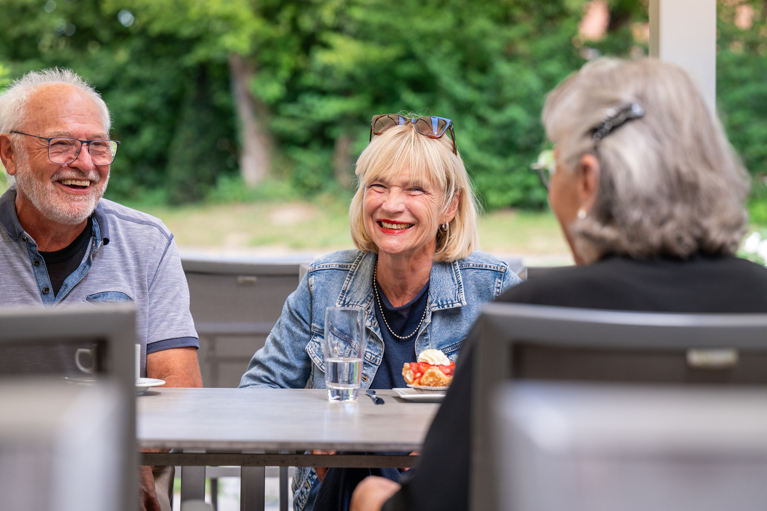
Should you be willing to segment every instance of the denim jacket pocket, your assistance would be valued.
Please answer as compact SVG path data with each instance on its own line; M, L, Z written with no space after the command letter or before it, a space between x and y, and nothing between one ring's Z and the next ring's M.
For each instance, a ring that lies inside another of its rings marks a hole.
M133 302L134 300L128 295L122 292L116 291L106 291L89 295L86 297L86 301L93 304L112 303L116 303Z
M441 350L451 361L455 361L457 359L460 350L465 340L461 340L452 344L448 346L442 347Z
M325 372L324 359L324 354L322 344L323 340L323 336L317 332L313 332L310 340L306 347L306 351L313 363L318 367L320 371Z

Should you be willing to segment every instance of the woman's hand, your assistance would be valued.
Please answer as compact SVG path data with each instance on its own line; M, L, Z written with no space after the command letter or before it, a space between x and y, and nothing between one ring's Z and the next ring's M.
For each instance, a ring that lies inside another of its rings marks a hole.
M353 492L351 503L351 511L379 511L385 502L401 488L399 484L385 478L376 476L369 476L362 481Z
M327 473L328 467L314 467L315 471L317 474L319 480L321 483ZM325 451L327 450L312 450L310 454L319 455L335 455L338 451L331 450Z

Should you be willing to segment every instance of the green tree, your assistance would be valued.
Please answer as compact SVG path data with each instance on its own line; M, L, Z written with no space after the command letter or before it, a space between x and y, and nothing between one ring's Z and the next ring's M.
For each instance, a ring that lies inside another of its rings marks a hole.
M141 21L126 10L115 12L96 0L55 1L5 0L0 21L0 61L7 62L13 76L19 76L30 70L56 66L71 68L90 81L99 90L110 107L113 119L112 137L123 141L117 158L114 162L108 195L117 198L143 198L149 193L162 200L167 183L170 148L174 140L179 117L185 105L195 95L188 91L202 73L218 77L209 85L216 114L212 124L221 128L231 142L227 144L212 140L213 148L219 155L221 173L236 171L236 162L230 158L236 150L234 125L226 61L188 59L189 45L187 41L166 35L148 33ZM203 180L200 189L213 184L204 171L200 177L196 173L198 166L189 166L184 173L188 181Z
M724 3L718 6L717 80L717 99L719 111L730 140L753 177L750 209L753 221L763 225L767 223L767 146L767 90L765 86L767 82L767 6L763 1L749 1ZM741 28L736 22L739 9L745 9L752 14L741 19Z

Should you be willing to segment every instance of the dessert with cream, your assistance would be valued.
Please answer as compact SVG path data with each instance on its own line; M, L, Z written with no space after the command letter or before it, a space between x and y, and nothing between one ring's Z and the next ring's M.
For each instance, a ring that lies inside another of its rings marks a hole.
M445 387L449 385L452 380L455 367L455 363L450 361L441 350L427 349L418 356L417 362L404 363L402 374L405 380L410 385L433 387Z

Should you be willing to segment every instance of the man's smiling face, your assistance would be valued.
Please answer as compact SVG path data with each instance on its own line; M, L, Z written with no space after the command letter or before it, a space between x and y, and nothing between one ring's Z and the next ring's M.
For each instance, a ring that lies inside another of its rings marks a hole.
M18 191L17 208L20 218L26 215L41 216L50 221L66 225L78 225L91 215L107 186L110 165L93 165L87 146L83 146L76 160L68 164L52 163L48 156L48 141L21 135L12 135L18 151L17 166L15 176ZM83 140L108 139L97 105L85 93L73 86L65 84L47 84L34 89L26 105L24 126L17 131L43 137L61 136Z

